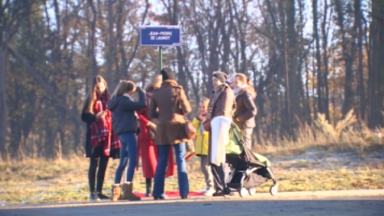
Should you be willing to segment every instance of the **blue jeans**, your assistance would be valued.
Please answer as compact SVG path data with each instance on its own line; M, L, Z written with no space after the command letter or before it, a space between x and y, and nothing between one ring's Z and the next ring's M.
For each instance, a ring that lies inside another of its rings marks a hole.
M189 196L189 185L187 172L187 168L185 158L186 150L185 143L182 143L173 145L174 148L176 159L177 164L178 180L180 196ZM153 196L160 196L165 195L164 190L164 186L166 170L168 163L168 159L169 149L173 146L171 145L159 145L159 156L158 163L154 179L154 185Z
M120 162L116 172L115 180L115 184L120 184L121 179L123 171L127 165L129 158L129 165L127 173L127 177L126 181L128 182L132 182L135 169L137 162L138 153L136 137L135 138L135 133L125 133L119 135L119 139L121 143L120 154Z

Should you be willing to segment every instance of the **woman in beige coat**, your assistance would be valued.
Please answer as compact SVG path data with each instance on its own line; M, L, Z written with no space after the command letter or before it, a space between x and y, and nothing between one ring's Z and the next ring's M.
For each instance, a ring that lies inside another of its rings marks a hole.
M185 128L186 121L185 116L191 112L191 107L183 89L175 80L175 76L173 72L170 68L163 68L161 72L163 80L161 87L155 91L152 97L149 108L149 115L150 119L158 117L159 121L158 121L155 139L155 143L159 148L159 157L154 180L154 188L153 193L154 199L165 199L164 186L165 176L167 165L168 165L167 160L170 148L173 147L175 151L177 166L179 189L181 198L185 199L189 197L189 187L186 163L185 160L186 148L185 144L188 140ZM158 114L156 111L158 108Z

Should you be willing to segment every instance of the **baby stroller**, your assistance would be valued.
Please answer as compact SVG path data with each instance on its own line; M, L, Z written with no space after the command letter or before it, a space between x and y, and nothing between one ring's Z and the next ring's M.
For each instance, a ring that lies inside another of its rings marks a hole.
M230 143L226 147L226 159L227 163L231 166L232 170L229 176L227 185L229 188L233 188L237 190L242 198L248 195L248 194L252 196L256 193L256 187L257 187L269 180L272 180L274 184L270 189L271 195L276 195L278 192L278 184L277 180L274 176L272 170L269 168L271 164L268 159L261 155L254 153L249 149L243 145L243 141L240 129L238 128L236 124L232 123L230 131Z

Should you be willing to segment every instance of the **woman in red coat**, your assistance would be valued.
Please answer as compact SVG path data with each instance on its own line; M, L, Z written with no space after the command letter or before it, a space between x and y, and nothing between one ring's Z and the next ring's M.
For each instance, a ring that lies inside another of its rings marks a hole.
M159 75L155 75L149 84L146 88L147 103L147 107L141 111L137 112L139 118L140 130L141 131L138 136L138 144L141 157L142 165L143 177L146 178L146 196L150 196L151 192L151 182L154 177L156 170L158 159L157 147L154 143L150 133L154 133L156 129L155 119L148 119L148 106L154 91L160 87L162 82L162 77ZM168 164L169 164L166 175L168 177L174 175L175 170L174 169L173 151L170 152L168 159Z

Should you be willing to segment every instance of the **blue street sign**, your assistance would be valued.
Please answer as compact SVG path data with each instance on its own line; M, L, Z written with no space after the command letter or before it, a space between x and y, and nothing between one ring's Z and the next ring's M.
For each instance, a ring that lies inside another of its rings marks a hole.
M181 35L180 26L141 26L140 31L140 45L143 46L180 46L181 44Z

